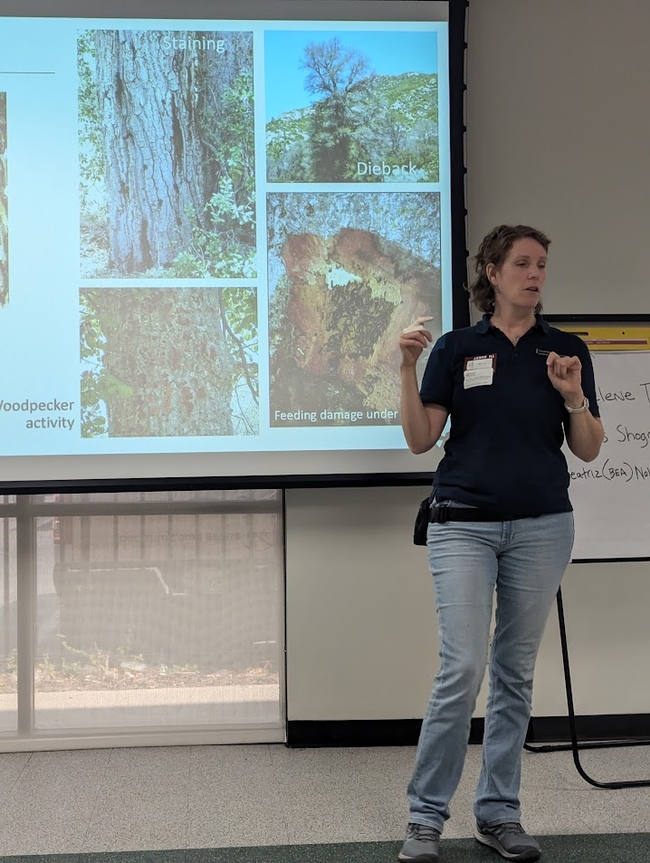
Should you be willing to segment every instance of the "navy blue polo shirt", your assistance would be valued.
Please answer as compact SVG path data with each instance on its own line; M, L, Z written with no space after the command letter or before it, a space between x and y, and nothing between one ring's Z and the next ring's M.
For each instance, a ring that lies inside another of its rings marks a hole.
M434 491L438 500L449 499L490 512L500 520L572 511L568 493L569 475L565 458L561 450L569 420L562 396L554 389L547 376L547 352L554 351L561 355L578 356L582 365L582 388L589 401L592 414L599 417L592 363L587 346L579 337L550 326L540 315L535 324L514 346L503 332L490 324L490 316L486 315L476 326L451 331L439 338L432 350L424 373L420 393L423 404L438 404L450 412L450 433L434 481Z

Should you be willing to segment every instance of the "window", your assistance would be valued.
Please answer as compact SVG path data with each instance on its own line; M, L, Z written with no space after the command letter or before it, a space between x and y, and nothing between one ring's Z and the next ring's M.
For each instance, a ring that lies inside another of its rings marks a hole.
M7 688L13 679L13 702L2 700L2 732L15 730L18 711L22 737L83 736L207 732L227 731L230 743L241 730L241 741L283 740L283 597L281 499L279 492L264 490L35 496L24 503L17 519L4 519L33 536L33 560L18 559L18 580L33 578L35 590L22 595L34 597L33 609L22 608L18 619L33 632L31 681L17 680L27 706L32 690L34 711L26 707L22 715L16 700L16 657L22 642L9 639L4 650L3 699L11 694ZM15 574L12 595L10 569L8 595L16 619Z

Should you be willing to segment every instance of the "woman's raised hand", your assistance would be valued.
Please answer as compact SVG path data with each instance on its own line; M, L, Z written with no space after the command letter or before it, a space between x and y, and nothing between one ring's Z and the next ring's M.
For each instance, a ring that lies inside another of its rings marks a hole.
M419 357L423 351L433 339L431 333L424 325L435 318L431 317L419 317L411 324L403 330L399 340L399 344L402 354L402 366L409 367L415 366Z

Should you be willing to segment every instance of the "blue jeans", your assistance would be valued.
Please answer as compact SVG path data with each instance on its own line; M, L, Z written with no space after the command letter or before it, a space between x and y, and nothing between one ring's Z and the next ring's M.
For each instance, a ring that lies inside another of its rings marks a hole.
M474 805L476 819L489 825L520 821L519 794L522 752L531 711L534 666L548 616L570 558L573 541L573 513L562 513L505 522L452 522L428 525L428 562L434 580L439 626L441 661L421 730L413 776L408 787L411 822L430 825L441 831L449 812L449 804L460 779L467 750L471 718L486 669L493 595L496 589L496 623L489 663L489 687L482 755L482 767Z

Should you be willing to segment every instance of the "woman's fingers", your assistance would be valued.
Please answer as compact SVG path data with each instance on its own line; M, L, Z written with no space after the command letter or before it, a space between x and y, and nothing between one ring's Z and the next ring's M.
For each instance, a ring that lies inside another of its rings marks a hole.
M424 325L434 318L426 316L417 318L415 321L404 329L400 337L400 345L425 349L429 343L433 341L432 334Z
M410 365L414 365L417 361L419 357L433 339L431 333L426 329L425 324L434 319L428 316L418 317L417 319L403 330L399 339L399 345L402 352L403 361Z
M407 342L417 342L426 345L427 342L432 340L431 335L428 331L423 329L421 330L411 330L408 332L403 332L400 337L400 341Z
M428 330L423 325L435 318L428 316L422 317L416 318L416 320L402 331L402 334L405 335L416 332L423 332L428 336L428 340L431 340L431 335Z
M547 360L547 366L549 374L561 380L565 380L576 373L581 371L581 362L577 356L569 357L562 357L552 351Z

